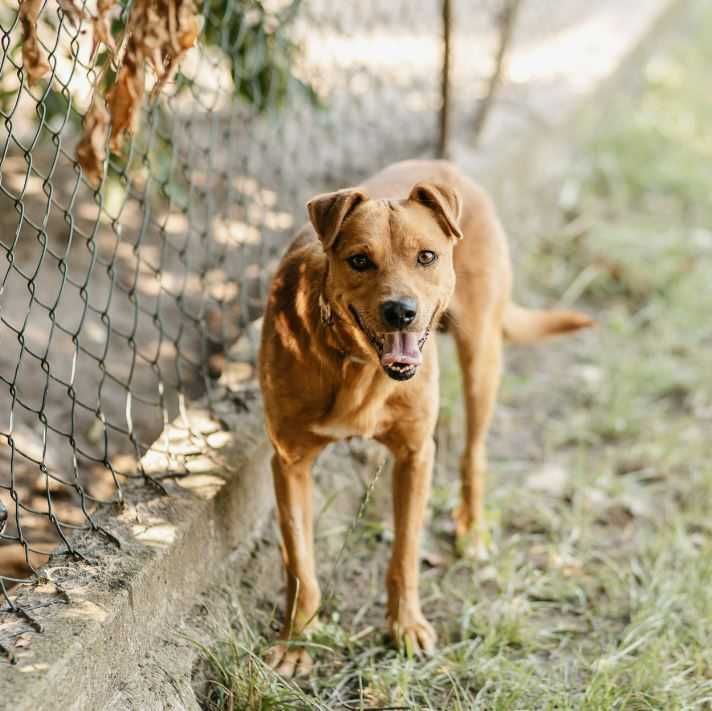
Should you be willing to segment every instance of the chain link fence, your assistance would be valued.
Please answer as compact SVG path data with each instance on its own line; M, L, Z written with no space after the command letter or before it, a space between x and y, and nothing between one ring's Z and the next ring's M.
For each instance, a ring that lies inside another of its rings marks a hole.
M254 338L271 271L292 231L304 220L304 202L315 192L351 184L390 161L443 151L450 117L442 112L445 64L457 83L459 108L474 121L484 96L496 86L497 58L502 55L503 17L511 20L512 2L500 0L452 4L447 0L336 3L320 0L203 0L195 6L200 36L160 87L149 69L140 77L149 90L123 141L89 135L100 159L95 176L77 161L95 102L103 99L131 51L126 45L132 4L35 1L39 76L29 69L21 7L12 3L0 7L0 109L2 114L0 166L0 467L0 606L13 611L12 586L34 573L50 556L83 555L72 539L78 529L105 533L93 519L97 507L122 504L122 482L137 477L160 489L160 477L184 474L186 458L158 439L165 426L193 400L212 392L210 384L221 375L223 355L241 337ZM167 461L162 474L144 470L141 457L153 446ZM453 61L445 63L443 18L449 18L457 50ZM154 0L157 11L182 12L188 2ZM239 377L253 377L248 363ZM162 56L163 66L177 58Z

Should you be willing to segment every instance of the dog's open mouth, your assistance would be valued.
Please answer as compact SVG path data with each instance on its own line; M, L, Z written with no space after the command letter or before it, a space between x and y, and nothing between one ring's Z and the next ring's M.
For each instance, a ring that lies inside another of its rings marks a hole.
M350 310L356 322L378 354L382 366L387 375L395 380L404 381L413 377L422 361L422 349L429 335L430 329L421 332L401 331L388 332L377 334L365 324L359 313L354 307L350 306Z
M414 376L417 368L422 362L421 349L427 336L424 332L414 332L399 331L395 332L388 332L383 335L383 348L380 354L381 363L386 373L395 380L406 380Z

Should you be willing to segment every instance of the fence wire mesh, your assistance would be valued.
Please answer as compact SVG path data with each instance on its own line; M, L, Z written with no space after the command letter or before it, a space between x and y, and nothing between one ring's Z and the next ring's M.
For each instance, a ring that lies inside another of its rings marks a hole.
M150 448L165 455L164 475L180 475L190 454L179 455L158 438L165 426L220 375L222 354L242 337L254 338L271 270L293 228L303 222L305 201L317 191L351 184L391 160L435 153L439 138L443 57L442 0L336 3L321 0L203 0L198 6L200 37L158 95L145 98L135 130L101 164L98 184L77 164L77 149L93 100L104 95L120 64L132 3L102 3L118 45L114 53L101 41L94 47L96 5L49 0L36 4L38 44L47 67L35 82L22 56L23 34L20 5L0 7L0 109L2 113L0 225L0 603L13 610L12 588L53 556L83 555L72 539L78 530L102 531L93 518L97 507L122 503L122 481L135 476L159 485L159 476L146 472L141 458ZM451 71L458 79L458 101L474 111L491 81L501 41L498 28L507 0L460 3L453 10L455 33L463 40ZM156 7L175 8L180 2L156 2ZM156 80L146 71L148 89Z

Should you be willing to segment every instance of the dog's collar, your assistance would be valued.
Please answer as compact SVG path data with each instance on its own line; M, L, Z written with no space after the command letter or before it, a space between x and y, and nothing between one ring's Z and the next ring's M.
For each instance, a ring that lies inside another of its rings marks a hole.
M331 306L324 297L323 293L320 292L318 302L320 313L321 321L323 325L327 326L331 326L334 322L334 315Z
M331 327L335 324L336 318L330 305L326 300L323 294L320 294L318 301L321 322L324 327ZM348 354L346 350L340 347L338 351L341 357L343 357L346 361L350 361L362 365L368 363L367 359L360 358L352 354ZM338 344L340 339L338 333L334 331L334 336Z
M324 296L323 292L319 294L318 304L320 315L320 320L323 327L331 329L332 334L338 345L338 353L343 358L348 358L346 349L343 348L337 329L333 329L336 319L336 318L331 306Z

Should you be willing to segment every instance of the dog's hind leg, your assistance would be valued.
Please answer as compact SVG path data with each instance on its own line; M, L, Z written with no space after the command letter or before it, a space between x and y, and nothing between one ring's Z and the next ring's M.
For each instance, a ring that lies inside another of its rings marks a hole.
M280 638L285 641L270 648L267 663L285 676L306 675L311 670L312 661L306 649L298 646L291 647L285 642L304 633L316 624L321 598L315 567L311 467L322 448L321 445L305 449L294 455L287 456L276 452L273 457L272 464L278 515L282 536L282 552L287 575L287 600L284 626Z
M502 343L501 327L492 310L488 310L478 323L452 321L452 331L456 343L463 376L466 417L466 440L461 462L461 503L454 513L457 549L463 555L482 558L487 556L487 533L484 518L484 502L487 465L486 439L496 400L501 375Z

